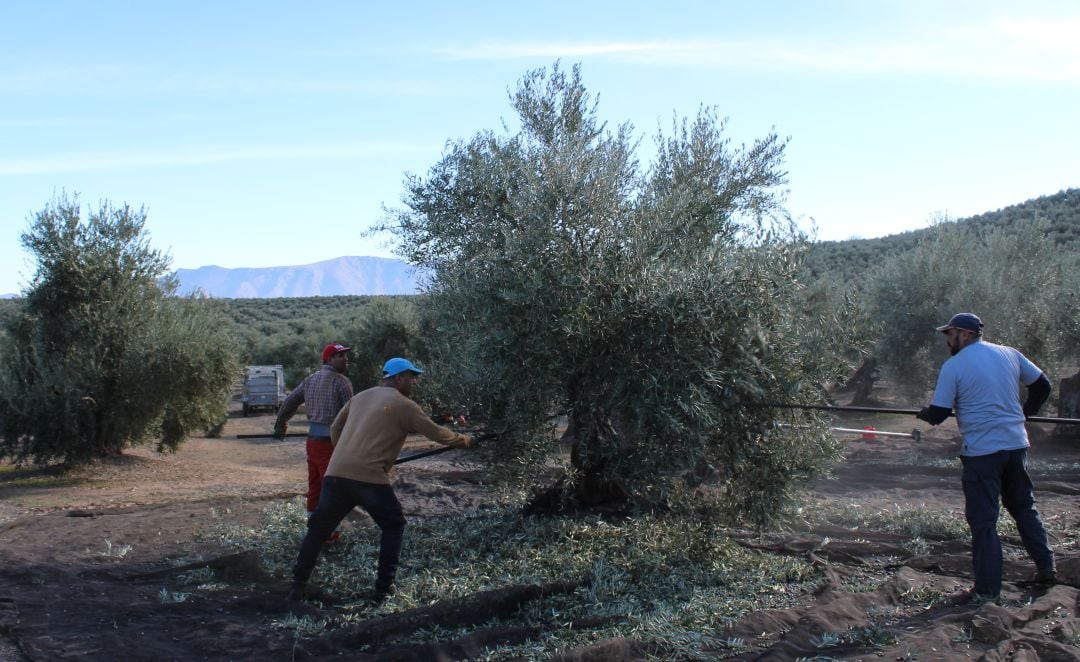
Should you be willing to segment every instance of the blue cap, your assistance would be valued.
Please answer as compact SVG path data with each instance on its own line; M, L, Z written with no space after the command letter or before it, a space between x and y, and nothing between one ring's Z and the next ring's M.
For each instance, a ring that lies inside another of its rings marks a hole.
M971 313L960 313L953 316L946 325L940 326L936 330L943 333L951 329L959 329L979 333L984 325L979 317Z
M383 367L383 378L389 378L406 371L411 371L417 374L422 374L424 371L418 368L405 358L396 357L388 360Z

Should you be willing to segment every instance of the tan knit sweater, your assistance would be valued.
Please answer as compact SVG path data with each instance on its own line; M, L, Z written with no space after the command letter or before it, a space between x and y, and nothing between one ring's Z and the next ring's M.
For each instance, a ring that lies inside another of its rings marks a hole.
M419 405L390 386L375 386L353 396L337 415L331 426L331 442L335 446L325 475L378 484L389 484L389 473L402 448L407 435L411 433L419 433L432 440L452 447L464 447L467 438L435 423L425 414Z

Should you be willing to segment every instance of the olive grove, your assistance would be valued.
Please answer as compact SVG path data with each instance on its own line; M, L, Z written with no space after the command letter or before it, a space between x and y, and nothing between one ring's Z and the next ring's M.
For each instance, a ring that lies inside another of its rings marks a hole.
M378 384L382 375L382 367L386 359L397 356L409 357L422 365L427 356L422 344L419 315L416 304L407 297L382 297L374 299L357 314L344 336L353 348L350 358L348 375L358 391Z
M207 430L225 418L229 389L240 373L228 323L212 301L171 297L176 285L169 275L169 257L151 247L144 229L145 211L103 203L83 220L78 199L60 196L40 211L20 239L37 260L37 270L20 306L6 321L7 349L0 358L0 453L16 461L80 463L99 456L121 453L126 446L156 442L158 450L174 450L194 430Z
M908 402L918 403L928 396L941 363L948 355L943 339L934 329L959 311L979 314L985 325L984 335L988 341L1015 346L1044 370L1053 383L1075 371L1080 354L1080 261L1075 251L1050 239L1041 223L1032 219L1005 227L987 227L949 222L938 223L913 249L894 255L868 276L865 293L868 315L881 322L880 339L874 352L889 379Z
M555 421L566 420L572 460L558 491L562 502L594 504L610 500L648 504L669 503L686 488L708 478L721 496L719 512L761 524L775 514L797 483L821 469L835 454L836 444L821 424L790 428L776 426L779 411L756 405L765 402L820 401L822 385L848 371L841 355L851 344L843 318L852 310L814 307L796 278L803 237L795 230L783 206L783 140L773 132L747 146L733 147L712 109L673 123L671 135L657 137L655 159L647 169L638 164L632 126L610 129L601 122L576 66L570 71L555 67L526 74L511 99L521 130L509 136L486 132L452 144L425 177L409 176L403 209L389 211L383 227L398 234L401 256L433 275L424 305L427 348L439 373L456 378L458 393L499 437L486 451L497 467L521 478L541 472L556 448Z

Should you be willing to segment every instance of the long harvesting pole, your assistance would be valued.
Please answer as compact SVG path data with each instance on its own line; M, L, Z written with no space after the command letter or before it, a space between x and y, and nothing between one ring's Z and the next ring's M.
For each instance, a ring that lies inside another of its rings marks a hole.
M394 463L395 465L446 452L452 450L459 449L458 447L446 446L420 452L397 458ZM473 438L473 445L469 448L475 448L481 443L499 436L502 433L492 433L488 432L477 435Z

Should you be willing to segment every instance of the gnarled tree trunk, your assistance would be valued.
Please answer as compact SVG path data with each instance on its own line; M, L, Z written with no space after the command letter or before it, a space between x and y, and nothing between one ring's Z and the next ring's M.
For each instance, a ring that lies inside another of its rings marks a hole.
M845 385L845 390L850 390L854 392L852 397L851 404L857 406L870 404L873 388L878 375L878 363L876 358L871 356L866 358Z
M588 422L584 422L578 417L571 415L568 420L568 431L573 430L573 443L571 447L571 466L580 473L581 479L575 487L574 496L582 505L590 507L615 502L624 502L629 495L622 481L612 476L608 469L613 453L623 449L630 442L628 426L625 422L625 417L617 412L612 416L590 417Z
M1080 418L1080 370L1074 376L1060 380L1058 406L1058 416L1065 418ZM1056 435L1080 435L1080 426L1072 425L1057 425L1055 431Z
M570 446L571 464L580 478L572 487L561 481L536 495L525 508L525 513L551 513L582 508L592 508L600 506L619 506L625 503L630 495L624 484L609 471L609 464L613 460L612 449L624 448L629 441L627 425L616 421L625 420L625 416L586 417L582 417L571 414L567 416L567 426L560 443Z

